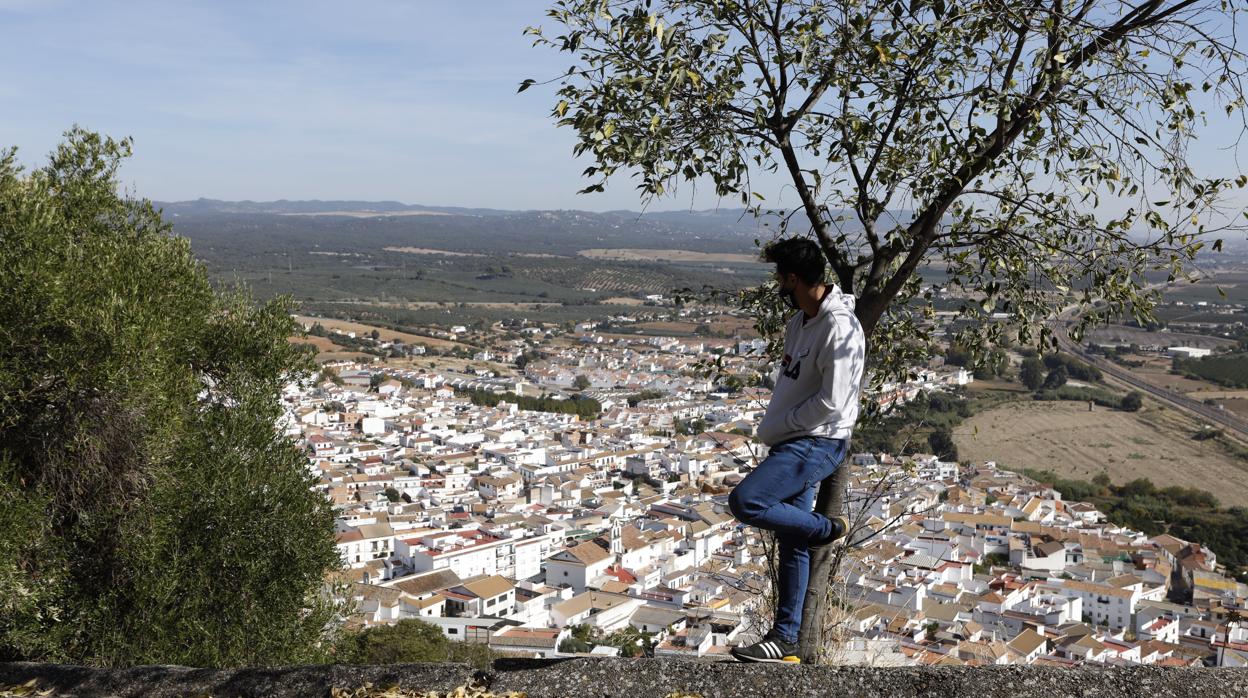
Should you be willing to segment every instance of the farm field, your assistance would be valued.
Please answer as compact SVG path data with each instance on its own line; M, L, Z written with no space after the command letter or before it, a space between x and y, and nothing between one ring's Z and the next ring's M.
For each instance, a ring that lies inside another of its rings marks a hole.
M296 344L310 344L316 347L317 351L315 358L316 363L325 363L338 360L352 360L369 361L374 357L362 352L348 351L344 348L334 344L328 338L311 336L303 337L292 336L287 338L289 343Z
M1157 486L1180 485L1214 492L1224 506L1248 504L1248 460L1235 457L1214 441L1197 441L1190 438L1200 426L1182 415L1147 402L1139 413L1113 411L1099 407L1090 413L1085 403L1065 402L1014 401L973 416L953 432L960 459L978 462L991 459L1007 469L1050 469L1059 474L1087 480L1104 471L1118 485L1136 478L1150 478Z
M652 322L647 322L637 323L632 326L649 334L661 334L668 333L676 335L691 335L697 327L697 323L682 321L656 321Z
M311 336L303 337L294 336L286 338L291 344L310 344L316 347L317 351L315 362L324 364L331 361L344 360L355 360L367 362L372 361L374 357L368 353L347 350L346 348L336 345L327 338Z
M757 337L759 333L755 330L752 318L738 317L726 314L710 318L710 328L712 332L717 334L738 335L747 338Z
M683 250L659 249L599 249L581 249L577 254L586 258L621 261L686 262L730 263L762 264L757 255L738 253L716 252L702 252Z
M394 339L398 339L406 343L422 343L430 347L447 348L452 348L456 346L467 346L448 340L396 331L381 327L335 319L299 315L295 318L298 322L310 325L314 323L319 323L327 329L338 329L344 332L354 332L360 335L368 333L375 329L378 330L380 339L384 341ZM321 339L328 343L329 339L309 337L304 340ZM335 348L342 349L331 343Z
M1248 398L1242 397L1237 398L1225 398L1218 401L1222 404L1224 409L1229 410L1248 420Z
M1171 360L1167 358L1149 357L1129 355L1128 360L1146 360L1145 366L1129 368L1132 373L1149 382L1162 388L1186 394L1190 394L1220 388L1216 383L1189 378L1181 375L1170 373Z
M983 393L992 393L996 392L1021 394L1030 392L1023 386L1016 382L1004 380L996 379L987 380L983 379L976 379L965 387L970 394Z
M486 257L486 255L474 253L424 248L408 247L395 247L389 246L382 249L386 251L425 255L436 255L458 257Z
M1128 355L1124 357L1131 361L1145 361L1144 366L1129 368L1133 373L1143 379L1164 389L1181 393L1192 399L1203 401L1211 400L1226 409L1248 417L1248 390L1238 390L1220 385L1213 381L1194 378L1170 373L1171 359L1157 356ZM1246 367L1236 367L1240 374L1245 376ZM1226 362L1226 368L1234 368L1234 362Z

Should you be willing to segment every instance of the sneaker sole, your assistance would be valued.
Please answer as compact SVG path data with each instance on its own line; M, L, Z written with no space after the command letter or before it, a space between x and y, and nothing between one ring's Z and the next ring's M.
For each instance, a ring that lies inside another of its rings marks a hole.
M739 655L735 653L730 653L732 657L741 662L748 663L769 663L792 664L800 664L801 660L798 656L789 655L779 659L775 659L751 657L744 655Z

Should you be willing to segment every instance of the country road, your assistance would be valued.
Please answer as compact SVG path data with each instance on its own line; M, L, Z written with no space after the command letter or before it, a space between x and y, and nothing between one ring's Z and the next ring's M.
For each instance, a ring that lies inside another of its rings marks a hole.
M1067 329L1074 312L1068 309L1063 311L1053 323L1054 334L1061 349L1100 369L1103 373L1156 399L1186 412L1208 423L1220 426L1242 439L1248 439L1248 422L1229 411L1222 410L1148 382L1121 366L1084 350L1083 346L1070 339Z

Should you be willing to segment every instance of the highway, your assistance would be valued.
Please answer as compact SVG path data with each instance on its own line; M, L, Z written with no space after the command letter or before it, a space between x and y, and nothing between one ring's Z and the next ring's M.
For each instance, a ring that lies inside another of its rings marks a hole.
M1059 347L1063 350L1098 368L1107 376L1132 387L1153 398L1187 412L1209 424L1218 426L1243 439L1248 439L1248 421L1239 417L1232 412L1226 411L1148 382L1121 366L1100 356L1089 353L1079 344L1069 338L1068 328L1075 314L1073 309L1069 308L1061 312L1052 325Z

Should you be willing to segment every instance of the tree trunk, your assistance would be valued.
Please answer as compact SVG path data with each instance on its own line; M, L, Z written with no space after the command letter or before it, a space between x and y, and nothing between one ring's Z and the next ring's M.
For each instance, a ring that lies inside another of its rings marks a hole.
M799 643L799 653L803 663L814 663L818 658L819 649L824 645L824 621L827 599L827 590L831 576L835 571L832 564L836 557L832 545L815 548L811 553L809 581L804 602L802 618L802 632ZM847 447L845 459L833 474L821 482L814 511L829 517L841 514L843 510L844 493L848 479L850 452Z

